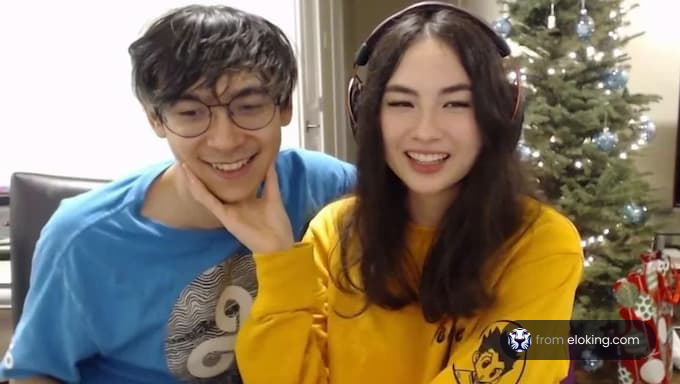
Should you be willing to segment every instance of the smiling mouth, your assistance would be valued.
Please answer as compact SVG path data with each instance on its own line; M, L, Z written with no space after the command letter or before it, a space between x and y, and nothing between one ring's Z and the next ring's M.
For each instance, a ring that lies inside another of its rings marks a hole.
M241 169L250 163L255 158L257 154L252 155L252 156L232 162L205 162L213 168L220 171L225 172L232 172L237 171Z
M435 164L440 163L448 159L450 155L446 153L426 153L411 151L404 152L407 157L419 163L426 164Z

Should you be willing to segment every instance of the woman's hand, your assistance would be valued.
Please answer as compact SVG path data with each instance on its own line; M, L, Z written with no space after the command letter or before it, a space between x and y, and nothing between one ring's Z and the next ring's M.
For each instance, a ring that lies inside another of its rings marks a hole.
M224 204L210 192L200 180L182 163L182 168L189 182L189 188L193 197L217 217L227 230L254 253L269 253L288 249L292 247L294 243L292 228L281 198L278 183L274 162L267 171L262 197L231 204Z

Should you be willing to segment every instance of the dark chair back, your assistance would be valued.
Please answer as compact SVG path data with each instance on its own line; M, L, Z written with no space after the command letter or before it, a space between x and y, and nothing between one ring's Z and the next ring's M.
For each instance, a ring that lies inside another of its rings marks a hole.
M13 323L15 327L22 313L25 298L29 288L32 260L36 242L44 225L57 209L62 199L80 194L98 186L105 184L108 180L89 179L29 173L14 173L11 178L10 185L10 248L12 283L12 299Z

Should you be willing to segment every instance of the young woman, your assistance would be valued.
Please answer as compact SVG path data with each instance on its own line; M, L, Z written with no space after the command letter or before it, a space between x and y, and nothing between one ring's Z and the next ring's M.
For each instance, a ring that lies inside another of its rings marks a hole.
M245 384L278 383L556 383L568 376L569 356L542 355L540 344L531 347L529 334L556 328L538 324L556 320L569 320L583 264L579 235L572 223L553 209L532 198L515 152L521 126L521 106L516 86L507 82L502 60L510 50L485 24L466 12L446 4L428 2L410 7L378 26L357 56L358 66L367 61L367 77L360 89L353 85L350 106L358 134L358 182L355 195L328 205L311 223L304 242L294 245L286 214L281 205L275 172L269 172L261 198L236 206L222 204L194 179L192 193L223 222L224 226L255 253L259 293L237 339L236 358ZM557 348L565 353L567 344Z

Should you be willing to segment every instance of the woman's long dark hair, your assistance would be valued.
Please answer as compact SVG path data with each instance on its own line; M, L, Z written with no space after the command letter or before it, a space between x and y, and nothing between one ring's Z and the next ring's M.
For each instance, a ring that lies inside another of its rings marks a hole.
M490 38L474 23L449 10L406 14L379 40L367 66L367 75L359 102L357 121L358 161L357 199L342 228L340 286L344 290L360 290L366 295L367 303L391 309L397 309L416 302L420 304L426 319L433 322L449 316L469 316L493 303L493 295L484 288L482 268L526 225L526 212L523 198L530 192L515 149L519 121L511 119L515 103L514 87L507 80L501 57ZM406 229L410 219L407 202L408 189L386 163L379 117L385 87L405 52L416 40L427 37L439 39L457 53L471 81L474 113L483 143L476 162L461 184L456 199L446 210L431 248L421 271L415 271L406 249ZM359 265L360 281L352 280L350 271ZM414 273L419 277L414 283Z

